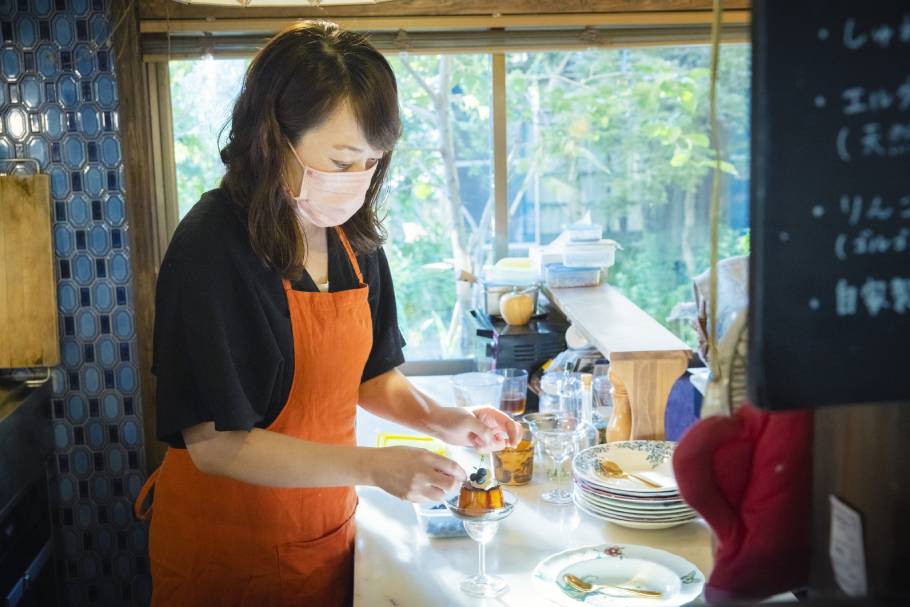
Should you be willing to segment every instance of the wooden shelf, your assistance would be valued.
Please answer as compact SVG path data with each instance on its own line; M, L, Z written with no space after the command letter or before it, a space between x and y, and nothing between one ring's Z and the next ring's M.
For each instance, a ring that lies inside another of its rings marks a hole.
M635 439L661 440L665 438L664 419L668 395L674 383L686 371L691 350L686 344L627 298L615 287L605 284L596 287L580 288L546 289L547 296L563 313L610 361L610 378L613 385L613 413L607 433L609 441Z
M547 296L580 331L610 360L615 360L645 357L658 358L667 353L690 352L690 348L684 342L623 295L616 287L606 284L595 287L546 289Z

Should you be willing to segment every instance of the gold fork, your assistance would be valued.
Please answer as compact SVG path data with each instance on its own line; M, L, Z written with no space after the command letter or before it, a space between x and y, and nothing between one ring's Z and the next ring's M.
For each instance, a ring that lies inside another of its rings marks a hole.
M600 460L600 469L609 477L614 478L633 478L652 488L659 489L663 488L663 486L634 473L627 473L616 463L610 460Z

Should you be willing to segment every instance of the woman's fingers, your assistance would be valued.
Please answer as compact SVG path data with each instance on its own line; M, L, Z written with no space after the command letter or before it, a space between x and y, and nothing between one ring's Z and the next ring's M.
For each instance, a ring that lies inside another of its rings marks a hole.
M428 452L430 462L434 469L454 479L454 481L459 482L466 480L467 476L461 466L453 460L434 453Z

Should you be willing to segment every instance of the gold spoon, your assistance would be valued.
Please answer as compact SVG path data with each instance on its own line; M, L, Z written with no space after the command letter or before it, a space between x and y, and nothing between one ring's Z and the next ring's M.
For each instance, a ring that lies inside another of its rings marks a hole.
M639 589L621 586L597 583L589 583L571 574L565 574L563 578L565 582L577 590L584 592L588 592L597 589L616 589L643 597L650 598L659 598L663 595L661 592Z
M600 469L608 476L614 478L633 478L652 488L659 489L663 488L662 485L653 482L639 475L632 473L627 473L616 463L610 460L600 460Z

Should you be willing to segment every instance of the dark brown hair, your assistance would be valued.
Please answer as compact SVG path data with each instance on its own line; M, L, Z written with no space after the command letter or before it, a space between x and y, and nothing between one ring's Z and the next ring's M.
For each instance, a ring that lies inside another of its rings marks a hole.
M297 223L292 200L285 188L285 161L291 153L287 141L296 143L305 131L321 124L342 102L348 102L371 147L386 151L380 159L362 207L343 226L355 252L366 253L375 250L384 241L384 233L377 212L378 197L391 159L391 151L401 132L395 77L387 61L365 37L323 21L306 21L293 24L277 34L255 55L246 72L242 89L233 109L229 134L221 153L226 169L221 185L233 203L244 215L253 250L270 267L292 280L301 276L306 253L306 243Z

